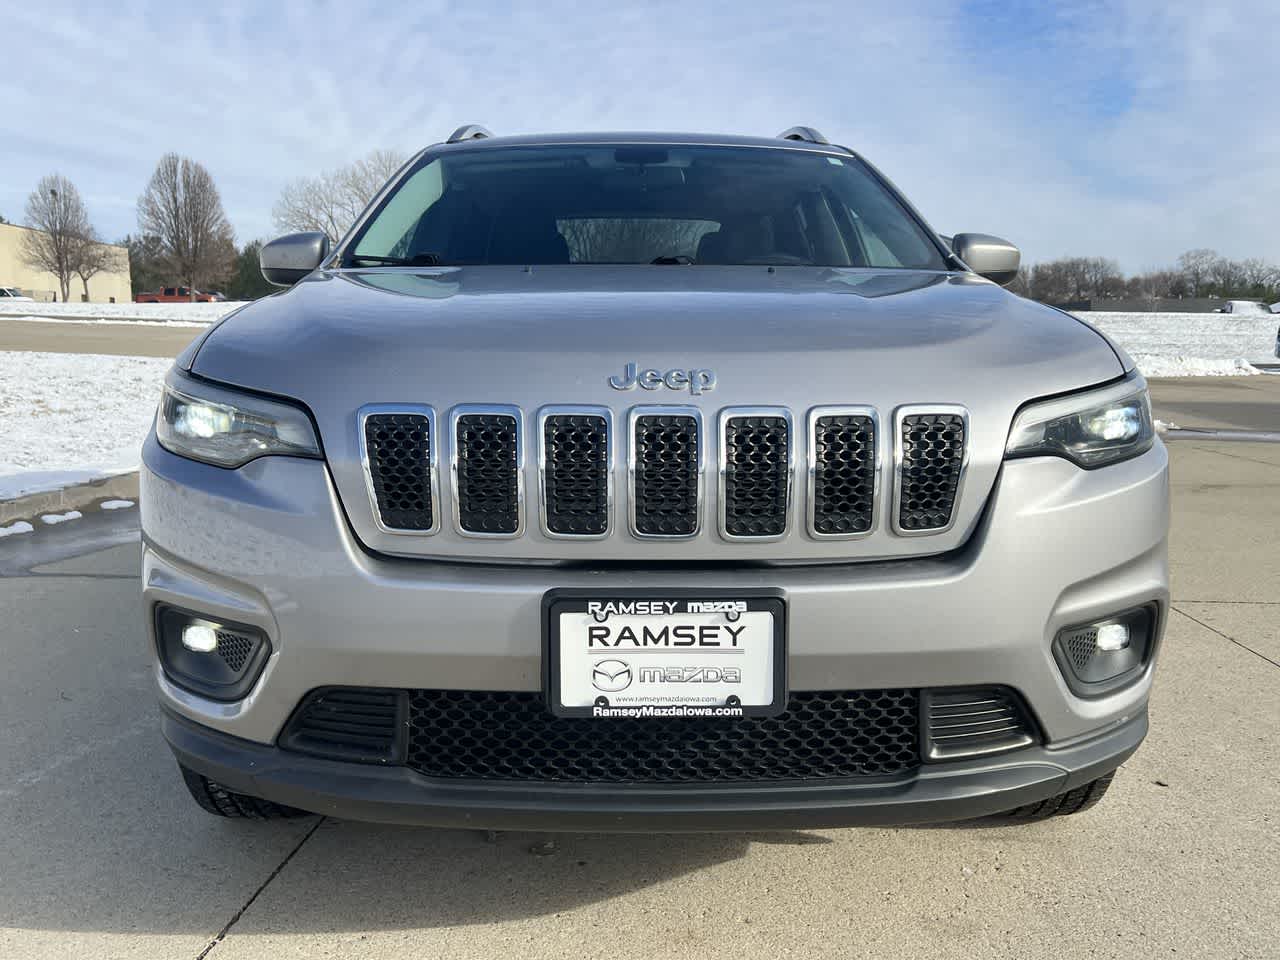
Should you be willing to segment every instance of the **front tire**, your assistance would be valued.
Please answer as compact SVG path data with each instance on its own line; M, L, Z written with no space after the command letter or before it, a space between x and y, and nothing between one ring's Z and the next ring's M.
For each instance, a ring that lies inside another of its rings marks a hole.
M287 819L310 816L308 812L263 799L235 792L206 777L180 765L183 780L198 805L208 813L224 818L264 820Z
M1024 822L1031 822L1080 813L1096 805L1106 793L1115 775L1114 771L1093 781L1044 800L1018 807L999 816L1005 819Z

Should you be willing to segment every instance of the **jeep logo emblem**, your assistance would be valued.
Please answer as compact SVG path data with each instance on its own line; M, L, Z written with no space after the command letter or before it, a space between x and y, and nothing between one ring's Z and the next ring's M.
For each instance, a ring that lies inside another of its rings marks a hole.
M634 389L637 385L644 390L655 391L663 387L673 390L688 390L694 395L700 395L714 389L716 385L716 375L711 369L697 368L686 370L677 368L663 372L653 368L639 369L637 364L633 362L626 364L622 377L616 375L609 377L609 384L613 389L625 391Z

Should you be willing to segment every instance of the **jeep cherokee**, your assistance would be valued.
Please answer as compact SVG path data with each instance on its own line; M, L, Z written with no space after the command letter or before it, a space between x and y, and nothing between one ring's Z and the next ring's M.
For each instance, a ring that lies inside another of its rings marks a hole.
M196 801L221 816L321 814L386 822L539 830L715 830L937 821L1006 813L1033 819L1091 807L1145 735L1153 665L1167 609L1167 454L1154 432L1145 383L1128 356L1087 323L1001 289L1018 271L1017 248L982 233L940 237L867 160L803 127L773 138L632 134L495 137L472 125L410 159L335 246L322 234L291 234L263 248L263 275L289 289L234 311L187 348L169 373L142 467L143 591L165 734Z

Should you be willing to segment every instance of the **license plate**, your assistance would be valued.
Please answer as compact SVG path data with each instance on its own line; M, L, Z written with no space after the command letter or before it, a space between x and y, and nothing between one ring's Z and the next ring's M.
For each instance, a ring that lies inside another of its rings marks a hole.
M721 717L778 715L785 707L785 604L778 596L673 591L587 595L552 591L544 600L544 659L547 702L555 715L605 718L717 716Z

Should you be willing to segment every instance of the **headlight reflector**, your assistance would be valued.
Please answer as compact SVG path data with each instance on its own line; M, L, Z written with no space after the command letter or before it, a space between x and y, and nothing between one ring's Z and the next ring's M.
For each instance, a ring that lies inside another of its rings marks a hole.
M1016 417L1006 447L1006 458L1049 455L1065 457L1087 470L1131 458L1145 452L1154 443L1154 430L1146 384L1139 376L1110 386L1032 404L1024 408Z
M261 456L278 455L318 458L321 451L311 422L305 411L289 404L194 380L172 371L166 379L156 423L157 440L164 448L177 455L222 467L235 468Z

